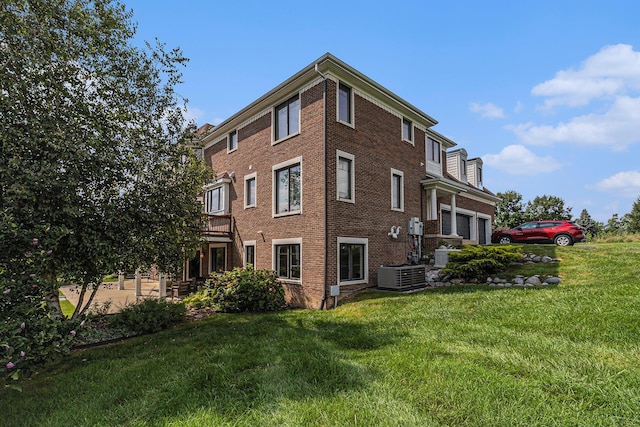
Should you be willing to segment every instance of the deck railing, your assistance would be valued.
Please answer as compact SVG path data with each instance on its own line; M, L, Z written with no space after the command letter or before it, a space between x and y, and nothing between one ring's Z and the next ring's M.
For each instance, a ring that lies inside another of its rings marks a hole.
M200 232L204 235L211 236L230 236L232 233L232 215L218 215L202 214L202 219L200 228Z

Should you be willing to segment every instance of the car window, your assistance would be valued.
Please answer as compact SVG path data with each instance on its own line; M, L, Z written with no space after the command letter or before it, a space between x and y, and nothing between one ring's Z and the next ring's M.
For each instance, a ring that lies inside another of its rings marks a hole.
M536 228L536 224L537 225L534 221L533 223L527 223L523 224L519 227L517 228L527 229L531 229Z

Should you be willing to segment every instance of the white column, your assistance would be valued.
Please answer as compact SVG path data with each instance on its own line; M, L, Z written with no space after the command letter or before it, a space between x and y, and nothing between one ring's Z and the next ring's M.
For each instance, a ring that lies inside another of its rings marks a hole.
M142 289L141 282L142 278L141 274L139 270L136 270L135 277L135 296L137 297L142 296Z
M452 236L456 236L458 235L457 230L457 220L456 222L457 217L456 198L456 194L454 193L451 198L451 234Z
M159 273L159 298L162 299L166 298L167 294L166 283L166 275L163 273Z
M125 277L123 272L121 271L119 271L118 276L118 290L124 290L124 283Z
M430 190L430 203L431 215L430 219L432 220L436 220L438 219L437 200L436 189L434 188Z

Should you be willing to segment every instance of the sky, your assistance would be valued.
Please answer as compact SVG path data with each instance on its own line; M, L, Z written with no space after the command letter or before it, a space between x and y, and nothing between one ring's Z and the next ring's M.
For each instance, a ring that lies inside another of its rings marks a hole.
M188 114L198 125L219 123L329 52L440 122L433 129L458 143L458 148L466 148L469 158L482 157L484 186L494 192L517 191L526 202L543 195L561 197L576 219L585 208L594 220L605 222L614 215L627 214L640 195L640 4L635 0L597 2L589 0L449 1L294 1L214 0L210 1L122 0L139 26L135 43L158 39L170 48L179 47L190 61L183 71L184 83L177 88L178 94L188 100Z

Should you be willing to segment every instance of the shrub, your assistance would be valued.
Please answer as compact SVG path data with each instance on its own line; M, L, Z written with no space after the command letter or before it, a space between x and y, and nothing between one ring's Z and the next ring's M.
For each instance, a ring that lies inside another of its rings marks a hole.
M167 328L183 320L185 316L186 310L184 303L180 302L175 303L156 299L147 299L127 306L111 318L111 325L115 327L120 327L125 328L136 334L154 333Z
M264 270L256 270L251 267L237 268L221 274L214 273L206 283L204 288L197 293L185 299L186 304L196 307L204 307L208 306L224 312L238 312L249 311L253 312L282 310L286 307L283 287L276 277L274 271Z
M468 245L462 247L461 252L449 252L449 261L442 272L456 278L461 278L465 280L475 279L480 280L484 279L490 275L497 273L505 269L512 263L522 259L521 249L516 246L478 246Z

